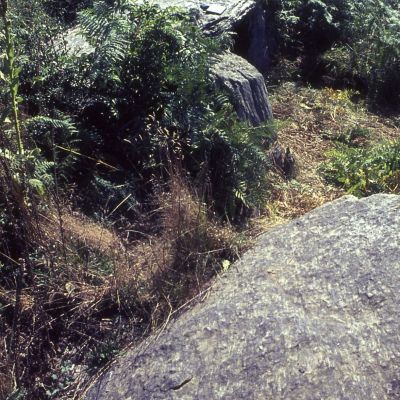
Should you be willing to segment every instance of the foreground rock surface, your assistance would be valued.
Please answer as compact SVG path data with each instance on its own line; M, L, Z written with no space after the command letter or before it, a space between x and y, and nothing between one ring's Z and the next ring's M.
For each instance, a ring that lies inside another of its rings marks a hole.
M216 78L216 82L219 87L225 89L230 95L236 111L240 119L250 121L252 125L257 126L268 120L272 119L272 113L264 78L252 65L242 58L232 53L226 53L221 58L212 68Z
M120 359L88 392L86 399L141 399L308 399L364 399L400 399L400 198L393 195L377 195L363 200L347 197L324 206L293 222L272 230L261 237L256 247L245 255L214 287L210 296L183 315L159 336L152 338L139 349L133 350Z

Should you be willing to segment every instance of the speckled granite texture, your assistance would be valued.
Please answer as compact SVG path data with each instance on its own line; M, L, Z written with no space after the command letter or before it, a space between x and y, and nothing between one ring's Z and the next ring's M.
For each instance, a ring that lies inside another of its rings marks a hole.
M332 400L371 400L400 399L400 198L393 195L377 195L361 200L349 196L326 205L291 223L274 229L263 235L254 249L248 253L217 282L210 296L177 319L157 338L153 337L139 349L132 350L118 360L87 393L86 399L122 400L173 399L211 399Z

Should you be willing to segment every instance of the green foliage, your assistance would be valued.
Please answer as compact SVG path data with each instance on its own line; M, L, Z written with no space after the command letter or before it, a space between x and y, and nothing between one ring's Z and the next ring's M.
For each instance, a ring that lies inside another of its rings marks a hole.
M400 143L397 141L377 145L367 148L359 148L349 147L345 145L338 145L337 148L329 153L330 160L321 168L322 175L330 182L341 186L350 193L361 196L382 192L399 192L400 186Z
M97 370L103 367L117 355L119 351L118 344L113 341L103 343L99 343L97 347L92 350L88 357L89 358L90 368Z
M55 20L46 13L42 0L13 0L10 4L9 11L9 15L13 28L13 35L15 39L15 50L17 57L18 66L21 71L20 81L21 91L27 92L31 90L33 85L39 82L41 77L50 69L55 67L56 51L56 47L55 38L62 32L62 26Z
M364 144L364 141L368 140L370 136L370 132L368 129L360 127L355 127L343 132L336 136L327 136L327 138L331 139L336 141L347 145L351 147L358 147Z
M296 54L306 52L310 52L314 54L325 50L331 47L334 42L339 39L346 23L350 19L349 8L349 4L351 0L295 0L291 1L279 0L268 0L268 6L272 13L276 28L277 41L281 50L290 54Z
M350 23L345 27L344 32L349 39L344 39L335 47L324 55L324 60L330 73L337 79L345 79L349 82L357 83L367 89L369 102L395 106L400 104L400 78L398 72L400 68L400 6L389 2L368 0L361 3L351 4L350 14L352 18Z
M40 157L40 150L36 148L36 149L26 151L21 155L13 153L6 149L0 150L0 158L2 166L6 164L10 174L8 178L14 189L14 196L15 196L22 201L23 197L24 195L26 201L31 194L36 194L40 196L44 195L46 191L46 187L50 186L52 182L51 168L53 167L53 163L45 160Z
M16 19L12 13L16 9L9 9L7 0L1 0L0 5L0 14L2 21L1 27L3 34L1 38L6 52L0 55L0 80L4 81L6 86L1 92L4 107L0 124L2 130L1 137L3 146L0 150L0 161L4 171L4 177L12 188L10 192L15 201L22 208L32 194L43 196L45 192L45 187L49 185L52 180L49 172L54 163L44 160L40 155L40 148L26 149L26 140L23 134L23 129L20 119L19 107L23 99L19 95L19 88L21 80L21 66L17 66L18 60L16 56L16 30L21 36L21 26L12 24ZM21 6L17 1L13 6Z
M398 73L400 69L400 7L398 2L379 0L366 0L361 2L356 0L298 0L294 1L270 0L275 20L278 29L278 41L282 52L294 56L302 55L303 76L309 79L317 79L324 75L325 81L339 85L350 85L366 91L369 103L396 106L400 105L400 77Z
M129 201L114 216L125 210L133 210L151 196L154 183L166 178L172 164L182 164L196 181L199 174L205 177L203 168L207 164L212 185L219 188L207 196L222 213L233 217L235 206L254 205L251 179L255 179L254 188L261 186L261 176L265 171L265 160L260 159L263 149L241 151L261 142L266 143L265 136L270 136L270 131L251 130L244 124L239 123L231 106L225 109L222 116L232 124L221 125L221 105L214 88L209 68L211 58L223 49L224 44L204 36L185 11L178 9L162 9L156 6L134 4L128 1L95 1L93 8L81 12L79 16L80 28L91 48L88 54L56 58L54 72L46 71L37 86L39 102L35 103L31 90L30 99L31 108L40 108L58 120L69 114L79 133L59 127L54 138L54 145L73 150L59 169L66 181L78 184L80 196L87 212L94 213L106 203L110 211L129 195ZM49 138L42 120L41 124L29 122L28 126L36 142L46 155L50 153ZM217 184L221 173L229 182L223 189ZM218 174L210 160L219 152ZM221 196L221 189L227 192ZM254 174L248 173L252 167Z
M250 208L259 206L264 202L267 195L266 172L271 166L266 154L266 150L275 138L275 130L272 124L256 127L252 127L245 123L239 121L233 111L231 106L223 96L218 96L214 107L215 111L211 111L205 116L206 124L204 131L197 138L193 145L196 159L200 160L199 167L205 164L208 166L212 187L211 189L217 210L231 218L243 211L242 206Z
M45 14L43 6L39 4L31 15L26 12L24 0L18 0L13 9L20 50L28 55L19 62L23 68L21 91L28 108L35 114L39 112L50 117L32 117L24 124L28 134L48 160L53 160L57 149L57 171L66 183L78 184L80 196L88 211L93 212L99 209L99 199L105 200L110 210L130 194L130 201L124 204L131 209L151 195L153 182L164 179L172 163L183 164L195 180L207 164L215 188L209 198L223 214L234 215L235 205L255 205L252 186L258 191L266 165L263 156L265 137L271 135L270 130L252 130L244 124L239 123L232 108L228 107L222 112L209 70L210 58L223 49L224 44L203 36L185 11L178 9L162 9L156 6L134 4L128 1L96 1L91 9L83 10L79 16L79 27L93 51L76 56L65 52L60 35L57 44L49 37L59 32L58 25ZM35 43L24 34L24 26L35 25L37 39ZM222 195L218 179L220 173L227 177L226 193ZM214 161L209 161L219 152L218 173L212 170ZM36 51L31 49L43 48L44 41L50 43L49 51ZM232 122L223 126L218 115ZM46 22L50 28L44 29Z
M24 151L24 147L19 116L19 104L21 100L18 96L18 92L20 68L16 67L15 56L14 36L12 30L12 24L9 15L8 0L1 0L0 5L0 16L2 20L2 34L4 42L5 52L0 54L0 59L3 61L0 70L1 71L0 80L5 82L7 89L5 92L6 100L8 100L6 110L3 114L2 120L5 121L7 117L7 111L9 111L13 124L14 129L13 133L16 150L20 156Z

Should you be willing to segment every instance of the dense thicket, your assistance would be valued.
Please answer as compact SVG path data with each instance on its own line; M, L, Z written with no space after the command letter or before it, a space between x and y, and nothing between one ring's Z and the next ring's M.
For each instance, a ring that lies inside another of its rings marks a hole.
M362 2L351 0L298 0L292 1L270 0L271 16L278 29L276 40L280 48L280 54L295 58L301 56L302 75L305 79L331 85L339 87L351 86L367 94L370 104L398 107L400 103L400 77L398 72L400 68L400 6L397 1L385 0L367 0Z
M78 134L58 131L54 143L70 148L84 156L71 160L68 154L59 154L60 169L66 181L78 183L80 196L90 212L98 207L96 199L110 196L110 207L114 207L129 193L133 194L128 206L142 203L151 189L153 178L163 176L168 162L179 163L195 180L202 170L204 177L210 180L212 190L208 194L210 201L214 201L217 211L235 217L235 207L248 195L247 203L255 199L253 191L247 189L253 180L246 177L256 174L266 162L262 157L262 143L267 144L268 131L250 129L238 122L226 100L215 92L209 70L210 58L222 50L221 45L214 40L203 37L187 16L180 12L162 11L156 7L138 7L122 2L119 6L110 2L96 2L94 8L80 14L80 21L83 32L93 51L74 58L72 49L59 54L37 75L33 73L24 77L24 81L34 83L25 87L28 109L55 118L70 118L78 128ZM51 144L48 137L49 127L44 119L34 121L28 127L38 146L49 156L51 152ZM84 155L90 155L94 159L103 161L103 168L94 168L95 163ZM221 180L225 183L221 192ZM116 190L118 186L125 189Z

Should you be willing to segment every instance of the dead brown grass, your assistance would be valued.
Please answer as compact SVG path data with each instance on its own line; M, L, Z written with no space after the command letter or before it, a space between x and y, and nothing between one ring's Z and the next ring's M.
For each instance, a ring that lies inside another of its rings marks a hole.
M79 243L84 247L104 253L110 254L119 253L124 246L120 238L114 231L105 225L91 220L81 213L65 208L59 212L55 209L49 211L44 215L42 214L41 226L42 232L47 240L55 242L59 245L64 245L67 243Z
M222 260L235 258L234 231L213 221L206 207L181 175L173 172L167 188L163 187L156 199L157 207L158 234L144 237L145 239L128 242L123 231L118 233L108 226L92 220L65 207L58 213L55 207L39 212L39 222L34 225L41 230L30 238L39 251L34 267L34 280L24 287L20 297L19 347L16 361L20 367L22 381L29 387L32 398L39 398L57 386L59 390L58 396L74 397L87 379L88 366L102 366L118 349L138 340L161 325L173 312L199 293L222 268ZM8 394L12 388L7 383L13 380L12 368L8 371L4 366L15 358L3 356L0 361L0 389ZM0 289L0 303L13 310L16 303L16 292L11 286L8 290ZM13 334L10 325L2 334L2 339L7 340ZM54 381L53 376L62 377L62 382ZM7 346L1 345L3 355Z
M170 179L168 191L161 192L157 200L161 226L161 234L150 238L137 244L129 250L131 263L119 265L116 271L116 280L121 292L121 297L126 298L126 294L134 290L136 297L142 305L146 305L153 328L159 325L168 313L199 293L210 280L221 268L221 259L227 258L232 259L235 255L235 235L230 227L222 226L213 221L210 217L206 206L189 187L187 183L180 175L172 174Z

